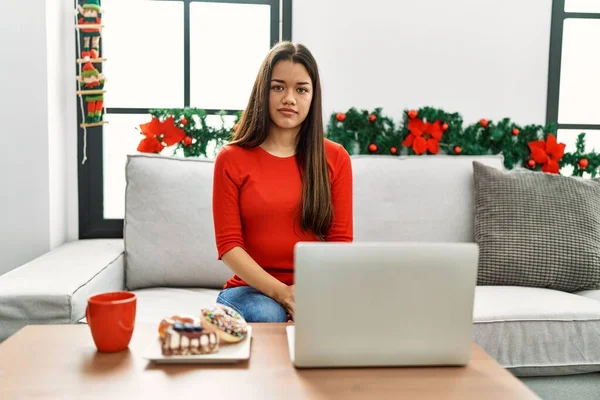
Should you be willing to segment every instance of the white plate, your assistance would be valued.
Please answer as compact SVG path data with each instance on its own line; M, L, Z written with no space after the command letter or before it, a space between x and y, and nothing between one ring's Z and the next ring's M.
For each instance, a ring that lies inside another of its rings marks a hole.
M167 356L162 355L161 344L160 340L157 338L151 343L144 354L144 358L156 363L169 363L173 364L190 363L203 364L226 363L234 363L250 359L250 349L252 334L252 327L249 325L247 337L241 342L233 344L220 344L218 353L201 355Z

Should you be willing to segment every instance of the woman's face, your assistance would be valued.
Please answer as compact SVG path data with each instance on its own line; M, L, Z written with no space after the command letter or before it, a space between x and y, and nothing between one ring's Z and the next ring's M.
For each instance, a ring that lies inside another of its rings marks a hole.
M270 84L269 105L269 112L271 120L276 126L282 129L291 129L298 128L306 118L310 109L313 93L313 88L311 80L307 70L301 63L295 63L289 60L281 60L274 67Z

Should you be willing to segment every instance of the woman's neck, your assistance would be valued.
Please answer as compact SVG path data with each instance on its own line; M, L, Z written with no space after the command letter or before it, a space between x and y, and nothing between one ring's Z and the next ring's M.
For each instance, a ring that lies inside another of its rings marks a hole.
M300 127L292 129L282 129L273 124L270 124L266 139L261 145L263 149L273 154L280 156L290 156L295 154L298 135L300 130Z

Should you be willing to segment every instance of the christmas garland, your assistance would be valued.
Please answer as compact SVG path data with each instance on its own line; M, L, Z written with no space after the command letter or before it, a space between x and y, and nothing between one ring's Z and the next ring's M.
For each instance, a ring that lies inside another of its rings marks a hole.
M581 176L587 172L594 178L600 170L600 153L585 151L585 133L581 133L577 139L575 152L565 154L565 144L556 142L556 124L520 126L506 118L497 122L484 119L463 128L463 121L460 115L429 107L416 110L405 110L401 123L397 127L391 118L383 114L380 107L371 112L352 108L344 113L338 112L331 115L326 131L326 137L340 144L351 154L426 155L444 154L455 155L503 155L505 167L509 169L520 167L551 173L560 173L561 167L573 166L572 176ZM137 148L139 152L160 153L167 147L174 148L174 154L181 150L185 157L207 156L207 147L212 141L218 148L230 141L233 130L225 127L224 112L220 114L222 123L216 128L206 125L207 112L196 108L150 110L151 121L140 125L140 131L144 137ZM235 115L235 125L240 120L240 112Z
M506 169L521 167L552 173L560 173L561 167L573 166L572 176L582 176L587 171L593 178L598 174L600 166L600 153L585 151L585 132L578 136L575 153L564 153L566 145L556 141L556 125L552 123L545 126L539 125L519 125L506 118L497 122L484 119L463 128L463 118L457 113L448 113L442 110L429 107L424 107L417 110L405 110L402 121L397 128L393 120L382 114L380 107L371 112L352 108L344 113L339 112L332 114L326 131L328 138L343 145L350 154L379 154L402 155L444 154L455 155L502 155Z
M150 110L151 121L140 125L140 132L144 137L140 142L137 149L139 152L154 153L160 153L167 147L173 148L173 155L182 150L184 157L194 157L207 156L207 146L214 141L217 148L221 147L231 139L232 129L225 128L224 111L218 114L221 118L221 126L217 128L209 126L206 122L207 114L205 110L196 108L180 108L178 109L160 109ZM235 122L239 121L242 112L238 112L235 116Z

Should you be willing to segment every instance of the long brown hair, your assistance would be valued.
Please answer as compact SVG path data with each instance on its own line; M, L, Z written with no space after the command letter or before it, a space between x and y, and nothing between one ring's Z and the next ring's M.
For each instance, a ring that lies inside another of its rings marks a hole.
M302 177L301 222L303 230L310 230L322 241L329 230L333 217L333 210L329 178L324 143L321 91L320 79L317 64L313 56L305 46L288 42L280 42L273 47L264 60L256 78L247 107L242 115L230 144L248 148L256 147L262 144L266 139L270 122L269 103L270 84L273 69L276 63L282 60L289 60L293 62L302 64L307 70L313 84L313 96L308 114L301 127L298 138L295 157Z

